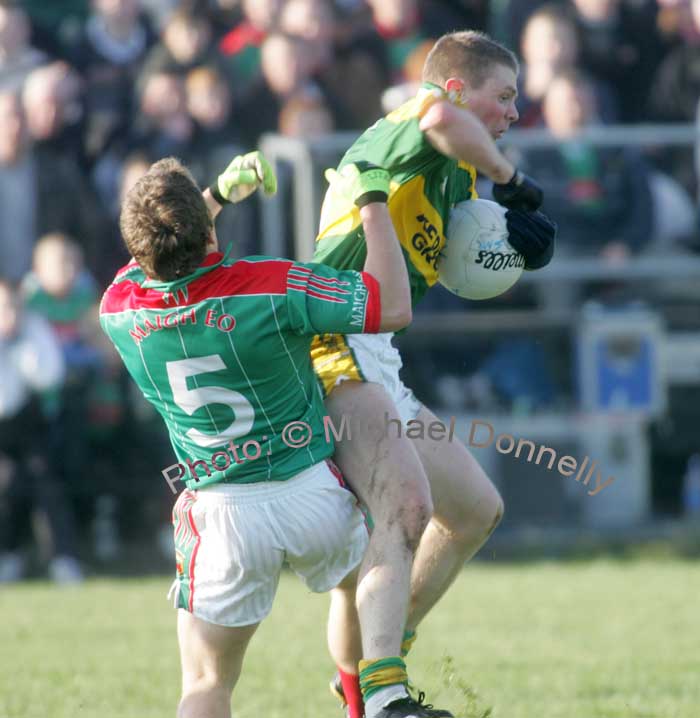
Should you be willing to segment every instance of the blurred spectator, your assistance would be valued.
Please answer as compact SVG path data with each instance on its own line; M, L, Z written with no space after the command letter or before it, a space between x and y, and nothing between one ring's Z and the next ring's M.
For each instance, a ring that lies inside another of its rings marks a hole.
M79 139L80 106L77 99L79 86L77 77L64 62L59 61L33 71L27 79L22 97L29 134L34 141L32 145L27 144L25 150L31 169L31 185L35 211L36 232L32 241L32 246L37 237L52 231L62 231L76 238L80 243L89 261L93 260L105 228L105 219L96 196L84 175L74 151ZM9 205L6 216L11 216L17 209Z
M191 117L195 120L198 132L208 138L215 137L219 140L229 140L236 135L235 125L232 120L233 99L231 90L226 79L215 67L207 66L200 66L190 71L186 78L187 109Z
M309 70L312 75L323 71L333 60L334 17L332 7L329 0L286 0L281 10L279 22L279 30L284 33L302 38L307 45L309 52Z
M89 439L89 413L90 393L102 374L103 362L98 343L98 338L89 323L96 310L97 292L94 279L85 268L80 247L71 239L62 233L52 233L41 237L34 250L33 271L25 277L22 286L26 307L49 322L59 341L63 353L66 371L65 381L57 400L57 419L55 431L56 453L55 470L74 494L93 495L86 488L88 468L90 464Z
M4 219L0 224L0 266L6 276L17 282L29 268L32 249L36 236L37 218L36 166L30 147L30 142L19 97L14 93L0 91L0 181L0 215Z
M552 79L559 72L574 65L578 54L578 37L572 18L558 5L545 5L533 13L528 19L523 29L520 43L523 62L519 78L520 90L518 101L518 108L520 116L519 127L528 127L540 124L542 120L542 101Z
M524 163L543 186L545 197L543 210L559 224L558 254L597 255L612 261L620 261L641 250L650 237L653 215L648 170L637 153L627 148L594 147L578 138L580 130L595 125L600 120L592 80L581 73L571 70L553 77L544 99L543 110L546 126L560 143L556 146L527 150Z
M651 79L648 95L649 111L652 119L665 122L691 122L695 120L697 103L700 96L700 0L689 0L690 15L686 24L687 30L683 35L681 44L671 51L665 58Z
M695 121L697 101L700 96L700 0L691 0L679 4L679 10L685 12L685 19L677 46L668 53L648 83L647 105L650 119L657 122L670 122L689 123ZM695 194L697 186L692 158L685 148L665 148L654 153L654 161L657 166L677 179L689 193Z
M128 192L148 170L152 163L146 154L135 152L127 157L123 165L120 180L118 196L119 202L115 209L114 217L118 218L122 202Z
M139 70L154 37L147 19L141 12L140 0L91 0L92 11L79 38L74 41L69 49L70 59L86 80L86 94L87 124L85 136L85 151L88 159L93 161L99 157L119 135L128 132L133 110L133 89Z
M64 490L55 473L50 451L51 428L41 409L40 398L42 393L60 387L63 380L64 366L59 345L50 327L42 318L21 308L18 294L9 283L0 279L0 375L4 378L0 385L0 583L20 579L25 571L25 559L21 551L22 535L28 524L33 510L39 510L45 519L48 530L49 545L42 546L44 555L49 558L49 574L57 582L76 582L83 578L82 570L76 558L74 521Z
M341 19L336 39L336 61L324 75L324 88L329 96L332 87L344 87L338 103L344 109L335 117L341 129L358 129L368 127L390 108L401 103L402 98L415 94L414 88L405 83L420 82L422 67L421 60L438 37L447 32L466 28L485 30L488 11L488 0L462 0L454 1L428 0L368 0L355 4L354 10ZM394 92L389 91L385 99L381 97L389 86L399 88ZM346 76L356 78L354 83L345 83Z
M0 5L0 90L6 91L19 90L30 71L46 61L46 55L29 44L30 36L30 23L27 14L19 5L7 0L1 0Z
M222 37L219 43L219 50L227 61L226 65L230 70L230 74L245 86L256 76L260 67L261 57L261 48L265 39L273 29L283 5L283 0L240 0L240 6L243 16L242 20Z
M247 150L241 145L239 129L232 116L233 104L232 92L224 76L213 67L203 66L191 71L186 78L187 104L190 115L195 120L195 132L189 147L188 166L200 186L206 186L225 169L230 158ZM223 242L235 239L234 256L258 253L259 247L255 239L255 203L240 203L233 211L220 214L216 221L217 231Z
M307 141L334 131L333 115L323 95L314 87L307 87L296 92L287 99L281 109L279 116L279 134ZM287 229L285 240L291 246L294 235L294 204L295 190L289 165L282 163L278 168L279 191L277 200L284 208L285 218L284 225ZM328 148L324 151L317 147L314 152L317 177L320 187L324 181L320 168L336 165L338 158L338 151Z
M385 114L391 112L416 95L422 83L422 70L426 59L435 41L434 39L426 39L412 51L404 63L403 72L404 81L388 88L382 93L382 108Z
M561 6L548 4L541 7L530 16L526 23L521 40L521 51L523 62L519 79L519 96L517 105L520 115L519 126L524 128L542 124L542 101L554 76L560 72L579 65L579 37L574 20L570 12ZM615 99L609 88L596 83L595 90L600 117L607 122L613 121L617 112Z
M64 61L56 61L32 71L28 77L23 88L22 97L29 133L37 147L41 147L62 155L71 155L79 161L82 148L83 118L83 110L81 94L81 80L75 71Z
M619 110L618 119L622 122L633 122L645 119L644 104L647 94L649 78L660 61L664 51L663 43L656 26L657 4L649 1L633 3L622 0L573 0L580 45L579 67L598 81L614 88Z
M657 7L656 24L658 32L667 45L674 45L686 40L693 42L697 39L697 31L694 26L690 0L657 0Z
M33 257L33 271L26 276L22 284L25 306L45 318L51 325L62 347L69 380L97 364L100 359L92 344L92 337L86 332L84 324L85 317L92 309L98 299L96 284L89 272L85 269L81 250L77 243L62 233L50 233L40 238L35 247Z
M89 0L52 0L48 2L44 0L21 0L19 3L29 15L32 27L31 35L33 44L53 57L64 57L64 49L67 42L78 34L89 13Z
M372 12L374 28L384 41L387 50L389 67L392 80L397 81L402 80L402 69L405 61L409 54L422 42L425 37L417 0L366 0Z
M307 57L309 78L320 88L333 115L333 123L340 128L360 128L376 120L379 113L379 98L386 81L383 42L369 24L365 29L366 37L374 36L374 40L381 48L381 61L377 63L371 53L367 53L362 45L333 45L338 36L334 10L330 0L287 0L282 8L278 30L282 33L302 39ZM347 83L347 77L353 77L353 83Z
M141 94L139 107L140 111L135 120L134 141L137 147L144 149L154 158L161 158L171 155L185 157L194 132L194 123L187 110L187 99L184 76L178 73L166 71L158 71L145 78Z
M278 126L278 116L283 103L293 94L310 82L312 53L306 43L299 37L275 32L266 38L261 49L261 75L241 100L239 109L236 114L243 133L245 144L256 145L260 135L266 132L276 131Z
M213 25L216 37L219 38L226 34L240 22L241 18L240 0L194 0L198 3L205 6Z
M152 48L145 61L139 83L152 72L161 71L185 73L198 65L215 62L219 56L212 44L212 29L210 21L206 15L181 7L169 16L161 34L161 41Z
M202 3L197 0L142 0L142 10L149 16L152 26L159 31L163 29L172 14L182 8L190 9L190 7Z
M320 93L312 90L302 90L289 98L282 107L279 117L279 132L285 136L303 138L311 138L321 135L330 133L334 131L333 117L331 112Z
M186 79L187 105L190 116L195 120L195 132L189 149L190 159L189 166L199 184L206 187L225 167L226 157L235 155L241 147L238 128L232 115L233 105L232 93L224 76L213 67L203 66L190 71Z
M695 163L695 171L697 191L697 198L699 206L700 204L700 97L697 106L695 122L696 126L696 135L697 139L695 145L694 151Z
M373 27L370 15L366 22L350 22L345 18L336 23L335 60L323 73L324 88L334 88L339 93L343 111L334 115L338 129L361 129L373 124L382 114L381 95L390 82L390 74L387 51L384 41ZM350 83L346 82L348 77L352 77L354 81Z
M90 265L90 269L95 273L101 287L107 286L113 279L116 269L123 266L129 262L130 258L120 234L119 225L119 214L122 201L126 194L151 165L151 161L147 154L141 151L133 151L121 162L115 162L112 168L114 175L109 180L113 183L109 186L106 205L109 215L111 225L109 231L101 245L101 250L96 262Z
M421 16L421 21L425 34L436 37L451 31L469 29L487 32L491 24L492 3L487 0L419 0L419 8Z

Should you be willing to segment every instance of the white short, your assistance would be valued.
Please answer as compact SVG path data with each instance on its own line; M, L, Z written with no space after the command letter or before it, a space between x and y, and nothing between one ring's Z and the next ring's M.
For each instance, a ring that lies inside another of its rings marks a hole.
M349 334L345 336L347 342L354 354L357 363L366 381L379 384L384 387L394 403L403 423L416 418L422 406L411 390L405 386L399 375L402 364L401 356L398 350L392 343L393 333L381 333L379 334Z
M217 484L195 491L186 490L180 494L173 510L175 534L177 577L173 588L177 590L176 605L189 611L201 619L223 626L243 626L259 622L270 612L283 565L286 561L313 592L325 592L334 587L361 562L368 542L368 531L354 495L345 486L340 474L331 462L321 462L286 481L239 485Z

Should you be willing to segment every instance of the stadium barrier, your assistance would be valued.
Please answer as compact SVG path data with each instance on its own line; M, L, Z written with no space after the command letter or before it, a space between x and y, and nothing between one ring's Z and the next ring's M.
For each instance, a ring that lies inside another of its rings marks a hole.
M347 149L358 136L357 132L340 132L309 139L292 138L274 134L264 135L259 146L275 167L280 181L280 189L276 200L262 202L262 252L274 256L286 256L286 225L284 199L291 187L293 199L292 214L295 259L308 262L313 252L313 242L318 229L318 219L325 185L322 172L325 167L334 166ZM686 147L692 152L698 137L696 126L690 124L672 125L624 125L592 127L578 135L578 139L597 147ZM645 264L634 258L624 266L629 272L610 267L594 260L583 269L578 269L579 261L559 260L544 272L533 273L524 280L532 282L577 279L585 280L605 271L611 279L619 270L621 278L675 278L680 271L695 277L700 277L700 259L693 258L689 263L684 259L659 265L652 262ZM512 130L501 144L505 147L520 149L554 146L560 142L547 131L539 129ZM282 169L283 164L290 168L292 172Z

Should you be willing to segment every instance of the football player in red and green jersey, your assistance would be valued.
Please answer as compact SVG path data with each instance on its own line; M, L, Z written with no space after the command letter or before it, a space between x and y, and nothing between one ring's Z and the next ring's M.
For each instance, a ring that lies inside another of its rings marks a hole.
M335 457L352 487L370 510L375 526L363 568L359 592L373 597L374 621L385 628L378 655L406 655L417 626L450 585L463 564L483 544L500 519L503 508L499 493L463 444L417 433L405 435L414 420L416 430L436 422L434 414L421 404L399 378L401 359L388 334L373 336L319 336L314 342L311 356L327 397L326 406L333 420L352 411L356 424L367 425L376 414L402 421L405 431L380 455L367 431L356 440L338 442ZM543 195L535 181L520 173L499 151L495 143L519 117L515 106L518 64L512 52L482 34L470 31L446 34L433 46L423 69L424 84L416 96L363 132L338 165L376 163L391 171L391 186L388 205L406 263L414 306L438 279L437 260L443 247L450 209L458 202L477 197L474 188L477 169L495 182L494 198L506 207L510 242L525 258L526 269L542 268L552 257L556 227L538 210ZM331 187L325 197L314 259L338 268L357 268L362 264L367 246L356 210ZM397 699L397 688L379 687L387 670L381 662L360 664L359 678L340 671L332 686L342 698L360 682L367 718L401 718L408 713ZM329 630L330 643L343 641L344 626ZM362 709L349 704L350 712L358 714Z
M358 504L328 460L333 451L333 439L324 430L324 407L309 357L311 338L320 331L373 332L399 329L411 321L409 284L387 208L388 173L379 167L360 171L352 165L334 178L334 187L357 205L367 235L368 255L362 272L262 257L233 260L219 250L213 220L224 204L244 198L261 184L268 194L275 191L274 173L258 151L235 159L213 186L201 193L187 170L174 158L158 161L126 196L120 219L122 234L134 260L118 273L102 299L100 320L140 389L165 420L180 467L190 470L173 511L177 575L175 585L184 689L178 713L179 717L229 718L231 693L238 678L246 645L270 609L284 560L317 592L338 586L351 604L355 595L353 574L367 546L367 533ZM288 432L289 426L303 427L308 441Z

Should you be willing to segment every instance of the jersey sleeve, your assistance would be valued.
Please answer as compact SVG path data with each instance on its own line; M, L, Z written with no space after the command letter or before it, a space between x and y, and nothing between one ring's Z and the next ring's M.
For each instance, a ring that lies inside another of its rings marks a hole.
M337 270L329 266L315 263L292 263L287 274L287 305L291 329L299 335L311 335L323 333L378 333L381 314L380 287L376 279L370 274L353 270Z
M444 98L439 92L421 91L419 95L392 112L365 133L344 157L341 165L349 162L368 161L386 169L392 174L392 182L402 183L414 176L426 172L437 163L443 162L444 158L429 142L426 135L419 127L420 120L432 105Z

